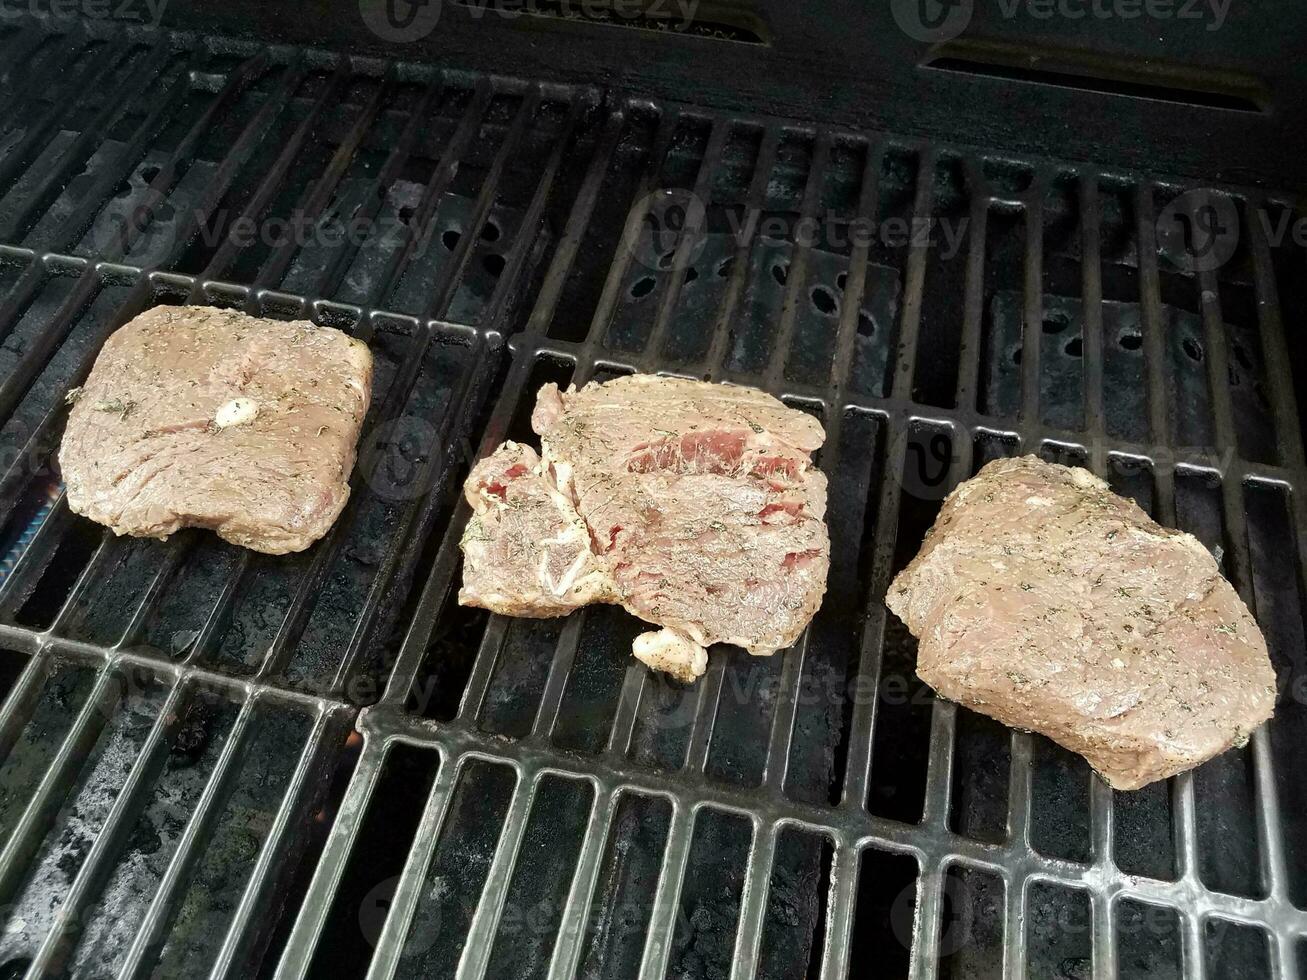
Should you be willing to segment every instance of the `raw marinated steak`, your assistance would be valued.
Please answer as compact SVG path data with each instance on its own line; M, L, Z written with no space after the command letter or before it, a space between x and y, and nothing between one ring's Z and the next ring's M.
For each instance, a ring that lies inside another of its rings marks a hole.
M917 673L940 694L1017 728L1039 732L1082 756L1116 789L1134 789L1191 768L1245 740L1271 715L1277 690L1263 635L1236 592L1221 575L1213 557L1193 535L1162 527L1086 470L1047 463L1033 456L992 462L948 497L919 554L891 585L886 602L919 639Z
M70 509L122 534L165 538L184 526L210 528L227 541L261 552L279 554L303 550L325 534L345 506L360 428L370 401L372 358L366 346L335 329L251 317L232 311L200 307L157 307L133 319L108 338L83 389L69 394L73 404L59 454Z
M795 642L821 602L829 563L829 543L825 525L826 481L808 456L825 438L819 422L754 389L641 375L562 392L552 383L541 388L531 423L543 442L542 458L517 443L506 443L474 469L464 491L475 512L464 537L465 577L459 601L511 615L554 616L593 601L615 602L664 629L638 637L633 652L649 665L688 680L703 673L708 645L725 641L764 656Z

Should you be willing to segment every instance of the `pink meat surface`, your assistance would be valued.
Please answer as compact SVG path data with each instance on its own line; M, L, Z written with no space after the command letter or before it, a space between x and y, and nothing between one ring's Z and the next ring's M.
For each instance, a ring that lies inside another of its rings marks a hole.
M1275 675L1258 625L1209 552L1192 535L1161 526L1087 470L1051 464L1032 456L992 462L949 495L917 558L893 581L885 601L919 639L917 673L940 694L1015 727L1042 733L1082 756L1116 789L1133 789L1186 770L1244 741L1274 711Z
M664 630L641 637L634 650L645 662L688 680L703 672L703 647L730 642L762 656L795 643L821 602L829 564L825 476L813 467L809 454L823 444L824 432L816 420L755 389L637 374L564 392L549 383L540 390L531 423L542 441L542 453L508 442L475 468L464 489L475 513L463 540L465 566L460 602L518 616L555 616L593 601L615 602Z

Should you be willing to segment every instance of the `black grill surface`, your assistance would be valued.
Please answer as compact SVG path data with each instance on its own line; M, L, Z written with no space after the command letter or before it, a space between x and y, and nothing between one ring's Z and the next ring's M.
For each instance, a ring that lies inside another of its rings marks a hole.
M772 119L727 116L621 93L76 21L0 22L0 683L0 976L709 977L1298 977L1307 963L1307 783L1303 579L1307 518L1301 404L1307 404L1306 269L1294 211L1276 195L1227 187L1196 198L1168 179ZM627 655L638 622L610 606L539 622L458 608L460 483L474 457L508 437L527 437L535 389L546 380L581 383L634 370L759 384L824 422L833 550L829 595L800 644L771 659L721 649L692 688L649 673ZM1166 523L1190 529L1215 551L1266 631L1283 691L1275 720L1242 749L1141 793L1113 793L1074 755L934 698L914 676L915 643L881 603L889 578L912 557L947 491L990 459L1025 451L1090 466ZM157 303L205 303L337 326L370 343L378 377L350 505L327 538L300 556L262 557L188 531L166 543L120 539L68 512L52 456L65 422L64 392L84 377L106 335ZM1166 216L1206 222L1215 203L1229 255L1211 264Z

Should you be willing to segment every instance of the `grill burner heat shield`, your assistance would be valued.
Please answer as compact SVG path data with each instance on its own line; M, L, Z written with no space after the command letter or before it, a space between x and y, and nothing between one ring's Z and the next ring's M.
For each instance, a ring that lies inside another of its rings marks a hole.
M1199 183L799 121L747 116L605 89L92 22L26 18L0 22L0 677L0 976L562 977L1147 976L1298 978L1307 967L1307 810L1304 595L1307 260L1291 200L1265 190ZM536 389L656 370L757 385L823 420L833 549L829 596L800 643L770 659L720 649L694 687L651 674L627 655L641 624L614 607L592 607L562 620L512 620L457 606L462 480L474 459L506 438L526 439ZM1190 529L1213 550L1266 632L1282 690L1276 718L1243 749L1140 793L1113 793L1074 755L936 699L914 676L915 641L881 603L888 581L914 555L946 492L993 457L1028 452L1089 466L1165 523ZM191 302L335 326L370 344L377 376L349 506L329 535L302 555L258 556L192 530L162 542L119 538L67 512L54 462L69 387L81 383L106 336L144 308ZM1216 259L1174 229L1216 218Z

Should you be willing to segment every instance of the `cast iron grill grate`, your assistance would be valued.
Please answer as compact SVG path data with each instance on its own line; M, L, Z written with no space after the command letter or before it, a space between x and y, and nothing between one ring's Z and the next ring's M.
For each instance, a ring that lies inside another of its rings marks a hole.
M1237 247L1220 267L1189 272L1156 221L1184 189L1159 178L654 103L625 95L162 33L27 22L7 35L0 85L0 533L9 556L0 595L1 674L12 688L0 714L2 970L5 975L87 975L658 976L1006 975L1296 976L1307 932L1307 785L1294 756L1304 734L1303 491L1303 248L1275 231L1296 216L1273 194L1231 191ZM760 384L824 421L835 559L827 602L798 646L766 661L724 651L692 689L652 676L626 656L635 621L608 607L540 623L491 617L452 604L464 510L455 491L475 452L524 432L539 383L607 377L638 369ZM1276 720L1245 749L1141 794L1113 794L1073 756L933 698L913 675L915 644L880 602L891 575L911 557L947 490L994 456L1030 451L1091 466L1165 522L1189 528L1214 550L1266 629L1284 690ZM153 303L205 302L340 326L370 343L380 378L351 506L329 538L301 556L266 560L188 532L168 543L121 541L67 513L50 460L65 418L62 403L110 330Z

